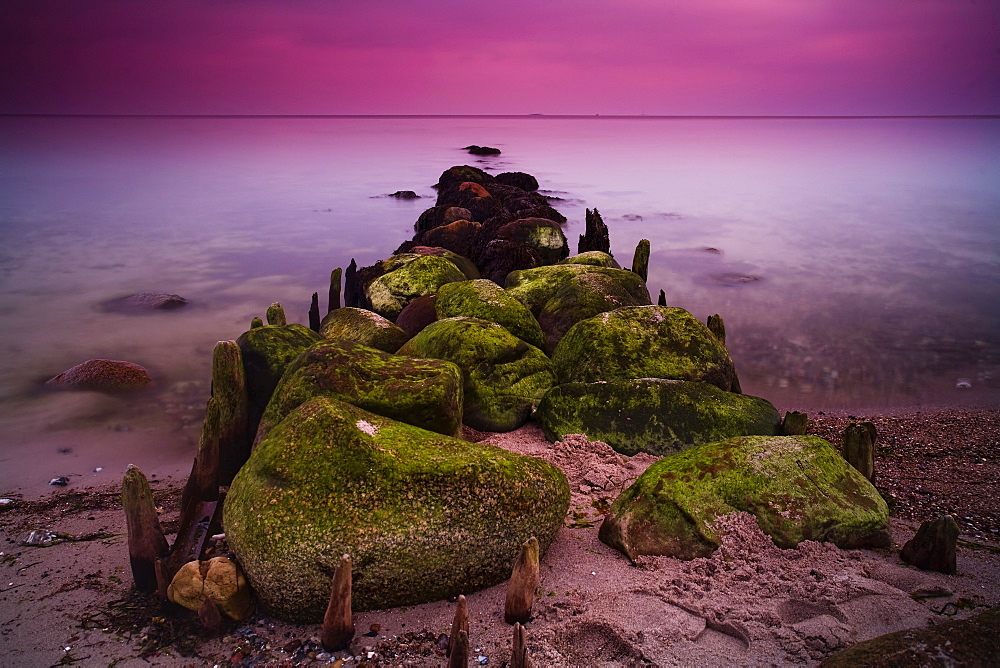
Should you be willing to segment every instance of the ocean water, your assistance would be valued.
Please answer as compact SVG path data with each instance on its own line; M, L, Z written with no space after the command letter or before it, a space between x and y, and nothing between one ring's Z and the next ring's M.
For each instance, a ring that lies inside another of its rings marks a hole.
M527 117L521 118L0 118L0 471L0 490L22 486L27 465L33 482L73 470L75 484L119 473L124 461L155 467L193 449L208 391L211 350L217 340L234 339L273 301L282 302L291 321L306 322L311 292L325 296L331 268L376 262L409 237L418 214L434 203L433 183L444 169L457 164L533 173L569 221L564 228L574 253L587 208L599 209L610 229L612 252L628 267L637 241L646 237L653 245L648 287L701 318L722 314L743 389L771 400L781 409L866 409L934 404L997 403L1000 385L1000 119L636 119ZM158 380L155 389L131 398L42 391L43 380L94 356L130 360L149 367ZM102 301L140 291L177 293L191 301L185 309L139 316L104 312ZM460 149L472 143L499 147L502 155L477 159ZM412 189L423 198L401 202L385 194Z

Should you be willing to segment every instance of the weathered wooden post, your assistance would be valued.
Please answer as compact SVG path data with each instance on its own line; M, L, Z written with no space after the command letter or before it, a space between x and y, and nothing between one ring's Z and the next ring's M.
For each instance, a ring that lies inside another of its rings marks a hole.
M504 616L506 622L510 624L527 622L531 615L531 609L539 582L539 544L536 537L532 537L523 543L514 565L511 577L509 581L506 594Z
M665 292L663 289L659 290L658 305L661 306L667 306L666 298L665 296Z
M465 668L468 662L469 644L469 619L467 602L464 594L458 597L456 610L449 639L449 645L447 650L448 668Z
M263 321L260 317L256 316L251 320L250 329L262 327L265 325Z
M844 440L844 457L850 464L864 475L874 485L875 477L874 456L877 433L873 424L869 422L860 424L854 423L849 424L845 431Z
M249 457L252 438L248 432L248 399L245 370L240 349L236 341L221 341L216 344L213 355L212 396L218 403L218 422L217 426L219 467L218 485L229 485L233 478Z
M353 257L345 273L344 294L344 305L347 307L358 307L360 303L360 288L357 277L357 265Z
M726 344L726 333L724 321L719 314L715 314L708 317L707 326L712 333L720 342L724 347Z
M632 271L640 276L644 282L647 280L650 251L650 241L646 239L642 239L638 243L634 253L632 267Z
M956 551L959 528L952 515L944 515L936 520L923 522L914 538L905 543L899 556L902 560L923 570L931 570L954 575L957 571Z
M278 325L283 326L287 324L285 313L280 303L276 302L269 306L266 312L266 320L269 325Z
M131 464L123 477L121 499L126 518L130 564L136 588L141 591L158 591L156 560L164 558L169 549L158 519L149 484L143 472Z
M791 435L806 435L809 422L807 414L796 411L786 412L781 425L781 434L786 436Z
M219 446L220 442L220 403L214 396L208 400L198 448L192 466L191 472L182 493L180 510L184 511L192 501L213 501L218 499L220 456Z
M314 331L319 332L320 326L320 318L318 297L318 293L314 292L311 298L311 303L309 311L309 327Z
M355 632L352 614L352 562L349 555L343 554L332 578L330 599L323 620L321 635L322 644L327 650L335 651L348 648Z
M341 302L341 278L342 270L338 267L331 272L330 283L328 298L328 313L336 309L340 308Z
M579 236L578 245L578 253L582 253L590 251L600 251L610 254L610 249L609 232L607 227L597 209L586 209L585 218L585 234Z
M509 664L510 668L533 668L534 664L527 655L527 651L525 633L524 627L519 623L515 623L513 632L511 660Z

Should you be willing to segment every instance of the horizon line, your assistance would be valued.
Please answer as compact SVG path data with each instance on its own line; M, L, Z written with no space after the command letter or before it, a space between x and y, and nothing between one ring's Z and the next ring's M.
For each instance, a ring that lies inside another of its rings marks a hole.
M0 118L110 118L243 119L452 119L470 118L519 119L619 119L688 120L822 120L935 119L1000 119L1000 114L809 114L732 115L710 114L703 115L691 114L666 114L658 115L636 114L545 114L541 113L523 114L162 114L158 113L148 114L113 113L106 114L86 113L0 113Z

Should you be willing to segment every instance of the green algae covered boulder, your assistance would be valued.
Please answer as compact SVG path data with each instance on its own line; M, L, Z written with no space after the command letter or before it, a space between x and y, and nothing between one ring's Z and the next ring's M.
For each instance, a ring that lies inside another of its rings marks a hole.
M535 403L556 383L551 361L541 350L516 337L499 324L476 318L457 317L437 321L427 326L400 349L397 354L424 358L443 359L454 363L462 370L464 385L464 423L476 429L501 432L516 429L528 421Z
M642 304L651 304L649 294L644 281L633 272L588 264L555 264L536 268L513 271L506 278L505 287L510 295L522 302L537 316L545 305L561 287L563 283L576 276L586 273L598 273L613 279L620 284L625 291Z
M487 445L466 442L407 425L329 398L317 398L299 407L269 433L234 480L226 499L223 521L228 541L262 603L280 616L296 622L320 622L329 599L331 577L342 554L349 554L353 561L353 604L356 611L418 604L469 593L507 580L522 543L534 535L544 551L562 526L568 506L569 487L562 471L546 462Z
M579 264L605 267L617 269L621 269L619 263L608 253L601 251L586 251L573 256L560 260L559 264Z
M410 337L406 332L391 321L372 311L353 307L346 307L333 310L324 317L320 325L320 335L325 339L342 339L349 340L390 353L395 352Z
M600 273L583 273L566 280L545 304L538 315L538 321L545 334L546 350L551 352L569 329L578 322L608 311L627 306L640 306L648 304L648 300L644 300L634 297L616 278Z
M500 324L510 332L527 343L539 348L545 346L541 328L529 310L519 301L510 296L493 281L481 279L479 280L450 283L442 286L436 297L435 308L438 319L445 319L453 317L472 317Z
M428 255L442 257L452 262L464 274L467 279L472 280L481 278L480 272L474 263L466 257L445 247L421 245L412 247L409 252L396 257L403 257L426 256Z
M641 451L660 456L670 455L695 445L745 435L777 435L781 419L775 407L765 399L723 391L706 383L644 378L594 383L567 383L551 389L538 405L535 418L550 441L558 441L568 434L585 434L592 440L604 441L618 452L631 456Z
M600 540L634 560L641 555L662 555L688 559L710 555L721 543L713 524L718 517L740 510L756 515L759 526L780 548L790 548L805 540L829 541L842 548L889 546L887 505L870 482L848 464L828 441L812 436L747 436L701 445L664 458L650 467L615 500L599 531Z
M659 378L707 382L726 391L734 389L736 381L735 367L726 349L705 325L681 308L660 306L623 307L579 322L564 335L554 350L552 360L560 383L609 381L633 378Z
M569 252L567 240L558 223L548 219L531 217L515 220L502 226L497 232L496 238L525 245L534 251L543 264L553 264L567 257Z
M252 436L256 432L260 418L273 392L286 368L301 352L321 339L318 333L300 324L270 325L252 328L240 336L236 342L239 347L245 372L248 401L248 433Z
M456 436L461 432L463 396L462 374L454 364L438 359L422 359L394 355L344 339L318 341L289 364L262 416L255 442L259 444L274 427L298 406L317 396L326 396L355 405L378 414L442 434Z
M449 260L443 257L431 255L422 255L397 267L373 280L365 289L365 295L373 311L393 321L410 300L420 296L436 293L441 286L450 282L466 280L466 276Z

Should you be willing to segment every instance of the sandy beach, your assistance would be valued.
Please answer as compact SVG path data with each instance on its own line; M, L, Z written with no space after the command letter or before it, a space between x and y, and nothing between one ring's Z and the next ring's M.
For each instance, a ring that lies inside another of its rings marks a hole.
M533 423L505 435L466 431L466 437L546 459L565 470L573 494L565 525L541 562L541 584L526 631L529 654L537 665L760 665L815 664L838 649L889 632L964 618L1000 604L1000 477L997 472L998 408L946 409L812 414L812 431L837 443L844 426L852 420L872 420L880 431L877 484L892 506L892 549L843 551L829 544L807 542L794 549L780 550L758 529L752 516L736 513L720 520L727 538L712 557L687 561L649 556L634 564L596 539L603 509L654 460L649 454L626 457L577 435L551 445ZM455 605L448 601L355 615L356 635L349 651L330 654L318 644L319 626L287 624L258 609L245 622L229 622L218 633L207 633L189 611L133 593L117 484L76 485L41 496L16 496L0 510L0 641L7 665L307 665L343 661L343 665L434 666L446 663L439 636L449 632ZM956 516L961 526L957 576L921 571L902 563L897 554L921 522L947 512ZM469 594L471 664L500 666L510 659L511 628L503 621L504 584ZM165 473L147 470L169 541L177 527L177 504L184 477ZM48 547L26 547L18 542L32 528L57 532L64 540ZM226 554L225 540L216 543L214 554Z

